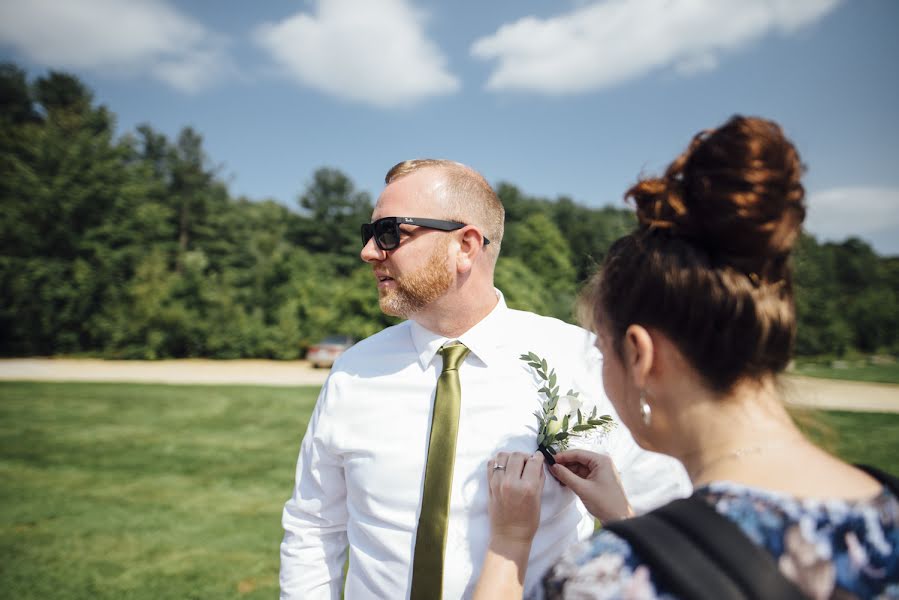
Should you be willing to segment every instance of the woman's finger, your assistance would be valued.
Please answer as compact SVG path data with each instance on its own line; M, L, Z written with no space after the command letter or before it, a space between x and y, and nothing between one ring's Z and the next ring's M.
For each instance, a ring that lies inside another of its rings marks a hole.
M545 459L541 452L537 452L527 458L524 466L523 475L523 479L532 479L530 478L541 480L545 477L543 467Z
M590 451L578 449L573 449L560 452L554 457L557 463L566 464L578 463L589 467L593 463L594 463L599 455L596 453Z
M509 453L505 452L501 452L496 455L494 462L493 475L499 474L502 470L504 473L507 468L507 464L509 460Z
M505 475L509 477L513 477L516 479L521 479L527 455L517 452L510 455L506 465Z
M496 457L488 461L488 485L491 489L501 481L506 469L509 458L509 454L506 452L501 452L496 455Z
M573 471L568 467L558 463L551 466L552 473L559 481L559 482L577 492L578 486L582 480L581 476Z

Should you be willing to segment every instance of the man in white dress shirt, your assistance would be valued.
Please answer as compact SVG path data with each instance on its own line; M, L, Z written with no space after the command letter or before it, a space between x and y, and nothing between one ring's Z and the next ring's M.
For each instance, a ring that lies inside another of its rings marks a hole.
M458 340L471 350L458 370L461 389L461 403L446 536L443 599L470 597L487 547L488 533L486 462L500 450L532 452L537 448L534 413L540 407L539 385L520 355L532 350L556 368L561 389L578 389L587 406L597 404L601 413L615 414L601 388L601 358L588 331L557 320L508 308L492 280L502 239L504 212L499 199L480 173L450 161L418 160L398 164L387 174L387 185L377 202L360 257L372 266L383 312L409 319L356 344L337 360L320 395L301 445L294 492L284 507L280 579L282 599L339 599L347 550L346 598L408 599L416 531L421 502L435 389L443 363L437 351L447 342ZM612 455L632 505L640 513L691 491L684 471L673 459L641 450L621 425L597 441L596 449ZM537 590L540 577L568 545L591 534L594 523L574 495L549 476L543 494L540 527L534 542L525 588L527 594Z

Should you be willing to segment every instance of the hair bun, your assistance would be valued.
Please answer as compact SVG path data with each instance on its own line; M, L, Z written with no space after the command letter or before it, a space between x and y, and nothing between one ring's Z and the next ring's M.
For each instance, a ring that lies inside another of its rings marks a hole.
M771 265L782 265L798 237L805 215L804 190L800 180L803 168L797 151L776 123L761 118L734 116L720 128L698 134L688 149L670 165L663 178L642 180L625 194L635 201L640 225L669 229L705 249L718 260L732 265L742 271L768 278Z

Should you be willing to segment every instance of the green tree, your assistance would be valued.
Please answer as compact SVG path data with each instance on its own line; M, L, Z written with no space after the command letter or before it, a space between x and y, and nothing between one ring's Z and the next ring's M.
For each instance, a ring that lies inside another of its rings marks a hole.
M533 284L540 278L519 258L501 256L497 263L495 278L495 286L503 292L507 305L513 309L529 311L545 315L551 314L555 305L553 289L542 285Z
M304 219L296 223L292 236L294 242L312 252L330 254L336 257L338 270L344 275L349 274L358 264L360 247L360 225L370 220L373 208L368 192L354 190L355 186L347 176L338 170L329 168L320 168L314 174L312 180L298 200Z
M97 345L87 324L102 300L104 287L109 276L98 259L93 237L120 196L128 174L122 162L123 147L113 142L112 117L105 108L93 106L91 93L73 76L54 72L36 80L29 93L37 108L28 109L21 87L21 77L13 70L6 70L3 88L14 90L20 119L5 121L11 143L3 146L0 179L4 181L0 194L9 223L3 230L3 271L0 275L5 300L0 318L0 335L10 338L10 346L20 352L76 352Z
M611 244L620 237L630 232L636 224L632 211L605 206L596 210L578 204L566 197L560 197L553 207L553 219L562 235L568 242L576 272L575 278L579 283L587 280L596 270L603 260Z
M0 244L0 354L18 355L86 352L116 357L151 358L195 356L295 358L326 334L341 333L363 338L397 321L380 313L370 268L359 261L359 224L369 220L372 208L368 195L337 169L318 169L299 199L298 212L274 202L232 198L204 152L201 134L185 127L174 142L145 124L115 140L112 113L96 103L88 87L71 75L52 72L29 83L22 69L7 63L0 66ZM500 183L496 189L506 208L506 234L495 277L510 306L571 320L575 289L601 262L613 240L633 229L633 212L617 207L589 208L564 197L553 200L529 196L511 183ZM820 244L810 235L802 235L795 253L799 354L899 351L899 258L881 258L862 240Z
M549 314L565 320L573 320L573 305L576 286L576 271L573 265L570 248L567 241L549 216L543 212L535 212L520 222L508 224L504 238L504 243L510 250L508 258L516 258L525 264L536 277L536 281L530 281L531 285L539 286L548 289L553 300L549 308Z

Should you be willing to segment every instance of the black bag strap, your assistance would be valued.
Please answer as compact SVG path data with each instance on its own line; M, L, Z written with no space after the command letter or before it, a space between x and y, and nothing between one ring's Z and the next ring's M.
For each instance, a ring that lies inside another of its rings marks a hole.
M859 464L853 465L873 477L890 490L899 499L899 478L883 471L875 467Z
M642 516L609 524L604 527L625 539L652 569L660 584L680 598L695 600L740 600L759 598L793 600L805 598L793 582L784 577L771 555L748 538L736 523L721 515L703 499L692 496L668 504ZM899 478L869 465L854 465L873 477L899 497Z
M626 540L651 568L661 584L680 598L693 600L798 599L805 598L796 586L782 575L771 554L751 541L735 523L720 514L704 500L693 496L667 504L643 516L617 522L604 526ZM873 477L899 497L899 478L871 466L854 465Z
M768 552L751 541L735 523L720 514L703 499L691 497L672 502L643 516L613 523L605 527L627 540L642 558L649 564L660 583L680 598L693 600L718 599L727 600L763 599L781 600L797 600L805 598L796 586L781 574L773 558Z
M653 574L663 586L678 597L693 600L744 600L745 596L739 589L695 543L678 528L659 515L657 510L642 516L616 522L603 526L629 542L637 554L651 567Z
M694 541L743 592L747 598L781 599L801 599L805 597L794 583L784 577L770 553L750 540L736 523L720 514L704 500L694 497L681 502L674 502L660 509L660 515L670 522L676 523L684 533Z

